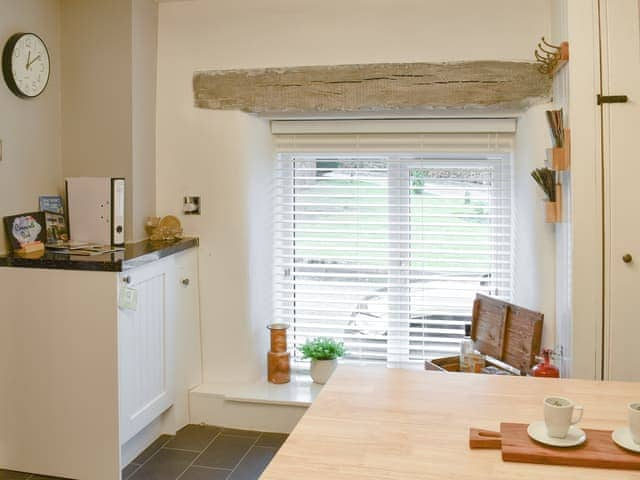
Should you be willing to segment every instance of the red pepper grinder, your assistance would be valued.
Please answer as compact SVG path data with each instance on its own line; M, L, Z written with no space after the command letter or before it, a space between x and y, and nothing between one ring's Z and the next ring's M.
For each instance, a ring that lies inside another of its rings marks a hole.
M542 353L543 357L542 361L532 368L532 375L536 377L559 378L560 376L558 367L557 367L551 363L552 349L544 349Z

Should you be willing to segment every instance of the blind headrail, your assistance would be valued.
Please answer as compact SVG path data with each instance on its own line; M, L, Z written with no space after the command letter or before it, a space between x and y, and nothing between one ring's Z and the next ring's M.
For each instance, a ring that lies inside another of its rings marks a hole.
M516 118L457 118L455 119L392 119L370 120L275 120L271 121L271 130L273 135L318 134L411 134L428 133L432 134L443 133L453 134L470 133L516 133Z

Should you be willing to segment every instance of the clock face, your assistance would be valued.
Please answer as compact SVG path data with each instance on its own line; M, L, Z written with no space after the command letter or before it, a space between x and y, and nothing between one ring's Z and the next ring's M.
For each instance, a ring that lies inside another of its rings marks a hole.
M3 53L3 71L7 84L13 93L24 98L35 97L42 93L48 83L50 70L50 61L47 48L43 41L37 35L30 33L20 33L12 36L7 43Z

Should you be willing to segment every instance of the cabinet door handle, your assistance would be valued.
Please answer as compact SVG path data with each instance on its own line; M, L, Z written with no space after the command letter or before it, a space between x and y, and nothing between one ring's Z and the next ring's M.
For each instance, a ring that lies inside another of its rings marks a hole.
M181 282L184 286L188 286L190 283L190 279L188 278L183 278Z
M131 278L132 277L127 275L122 278L122 281L127 284L130 284L132 280Z
M624 254L622 258L623 262L627 264L631 263L633 260L633 259L632 255L627 253L628 254Z

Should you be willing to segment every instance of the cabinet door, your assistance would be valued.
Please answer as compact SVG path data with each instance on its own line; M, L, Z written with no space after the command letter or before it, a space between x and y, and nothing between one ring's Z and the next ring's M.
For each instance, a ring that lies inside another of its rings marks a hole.
M200 338L199 286L198 261L198 249L191 249L175 256L178 287L176 297L176 337L181 341L176 345L180 350L177 360L182 369L181 376L184 380L186 389L194 388L202 383L201 351Z
M640 296L637 289L640 284L640 223L637 216L638 194L638 181L640 173L638 126L640 122L640 16L638 0L603 0L601 4L603 76L603 95L628 95L629 102L602 105L603 115L605 218L605 282L604 375L606 379L640 381L640 372L637 359L637 345L640 338Z
M175 359L175 373L177 397L173 409L175 416L176 428L180 428L189 422L188 397L188 391L202 383L202 370L200 336L198 265L198 249L191 249L175 255L176 276L175 280L176 290L175 310L176 314L175 343L176 352Z
M135 309L119 308L118 322L119 350L120 420L120 439L123 444L146 426L172 405L174 401L173 376L171 370L173 352L171 340L173 335L171 318L173 310L171 280L173 276L173 263L170 258L120 274L120 289L131 288L137 293L137 305Z

